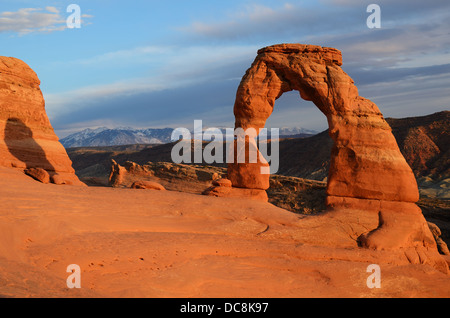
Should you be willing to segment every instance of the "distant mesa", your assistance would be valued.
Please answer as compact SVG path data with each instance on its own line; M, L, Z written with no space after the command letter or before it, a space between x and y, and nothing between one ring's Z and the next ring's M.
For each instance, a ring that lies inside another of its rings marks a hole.
M55 181L60 184L84 185L75 174L69 157L55 134L45 111L45 102L39 86L40 82L35 72L21 60L10 57L0 57L0 167L12 167L24 170L28 169L29 173L44 175L40 169L44 170L49 174L50 182ZM45 176L43 181L48 181Z

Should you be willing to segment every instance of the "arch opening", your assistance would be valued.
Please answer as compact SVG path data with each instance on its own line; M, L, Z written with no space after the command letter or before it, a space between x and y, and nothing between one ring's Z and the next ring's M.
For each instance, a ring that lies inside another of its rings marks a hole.
M299 92L295 90L291 90L282 94L275 102L274 110L267 120L265 126L267 128L280 128L280 135L286 135L285 129L291 128L291 130L286 132L295 135L298 133L313 134L321 132L329 128L326 118L313 102L301 98Z

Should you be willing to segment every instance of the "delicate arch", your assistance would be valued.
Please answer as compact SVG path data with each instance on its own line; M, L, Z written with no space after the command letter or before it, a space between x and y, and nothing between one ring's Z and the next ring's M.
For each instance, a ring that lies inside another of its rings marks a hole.
M351 198L411 202L417 202L419 197L417 184L412 171L400 151L390 128L376 105L370 101L358 95L358 91L352 79L341 69L342 59L340 51L335 49L309 45L293 44L282 44L264 48L258 51L258 56L243 78L238 89L234 109L235 127L260 129L264 127L266 121L272 113L275 102L285 91L297 90L302 98L313 102L327 118L330 135L334 141L331 157L327 191L329 205L345 197ZM228 164L228 174L234 186L242 188L268 188L268 175L261 175L255 167L259 164ZM242 174L251 174L250 178L242 178ZM244 180L254 180L249 183Z
M327 206L329 212L346 222L347 210L358 210L372 226L378 221L378 227L370 229L367 233L361 233L358 239L359 246L375 249L395 249L404 248L406 257L413 263L418 254L420 260L425 259L444 272L448 273L448 266L438 254L436 244L420 209L415 203L420 199L417 184L411 169L402 155L390 128L376 105L370 101L358 95L358 91L353 81L340 67L342 63L341 53L335 49L309 45L293 44L282 44L259 49L256 59L243 78L238 89L234 109L236 127L260 129L264 127L266 121L271 114L276 100L286 91L297 90L302 98L313 102L327 118L330 135L334 142L332 149L327 187ZM250 194L262 199L267 198L265 191L269 186L269 175L261 174L261 167L268 164L260 161L259 163L228 163L228 176L235 190L228 195Z

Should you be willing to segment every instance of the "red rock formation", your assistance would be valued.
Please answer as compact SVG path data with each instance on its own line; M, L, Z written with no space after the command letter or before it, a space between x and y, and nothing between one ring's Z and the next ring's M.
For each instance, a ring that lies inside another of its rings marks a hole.
M364 198L412 202L416 202L419 196L414 176L399 150L390 128L376 105L370 101L359 96L353 81L340 67L342 60L340 52L335 49L308 45L284 44L261 49L251 68L246 73L238 89L234 111L236 119L236 127L261 129L271 114L276 100L285 92L293 90L299 91L302 98L313 102L327 117L330 128L330 134L334 141L328 187L329 196ZM229 166L231 180L235 186L233 171L244 167L240 164L233 164ZM268 179L268 176L261 175L257 179ZM241 182L237 182L240 186L247 187Z
M214 180L212 183L213 186L208 188L201 193L204 195L219 197L229 197L246 198L259 201L268 202L269 200L267 192L261 189L253 188L244 188L232 187L232 184L230 180L225 178L220 178L222 179Z
M132 189L140 189L155 190L164 191L166 190L163 186L158 183L150 181L135 181L131 186Z
M41 168L31 168L24 170L25 174L42 183L46 184L50 183L50 177L49 173L45 170Z
M266 121L273 111L275 102L285 91L298 90L301 98L313 102L327 118L329 126L329 133L334 142L331 159L327 188L327 202L329 210L346 209L361 210L361 213L370 213L379 218L379 227L360 237L360 245L376 249L417 248L428 251L427 257L438 263L442 261L435 258L436 244L419 208L414 203L420 199L417 184L411 169L402 155L389 126L376 104L358 95L358 91L352 79L341 69L342 59L340 51L332 48L298 44L280 44L261 49L252 65L247 71L238 88L234 109L235 119L235 127L260 129L264 127ZM264 189L260 185L268 185L269 175L262 175L259 169L264 163L235 163L228 166L228 176L234 187L254 189Z
M66 184L83 185L76 176L72 167L71 162L64 148L59 142L55 134L45 111L45 102L39 86L40 82L35 72L25 63L19 59L8 57L0 57L0 166L7 167L13 167L22 169L39 168L46 170L50 175L52 180L57 180L59 184Z
M223 178L215 180L211 183L215 186L230 187L231 189L232 185L232 184L230 180L225 178Z
M146 181L153 182L160 184L166 189L170 191L179 191L199 194L203 192L206 188L211 186L213 181L218 179L222 172L226 172L224 168L208 167L193 165L188 165L160 162L156 163L150 162L144 165L140 165L133 162L128 161L122 166L112 159L111 162L111 168L109 178L109 185L116 188L129 188L136 182Z

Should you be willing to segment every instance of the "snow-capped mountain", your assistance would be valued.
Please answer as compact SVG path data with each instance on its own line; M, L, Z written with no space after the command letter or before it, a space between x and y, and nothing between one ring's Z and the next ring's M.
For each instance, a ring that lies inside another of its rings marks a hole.
M122 127L111 129L104 127L93 129L86 129L77 133L72 134L60 140L64 147L68 148L79 147L88 147L111 146L138 144L157 144L170 143L173 130L173 128L153 129L155 128L143 129L136 129L129 127ZM295 136L298 137L305 137L317 134L316 131L295 127L291 128L279 128L279 137ZM211 136L205 132L206 128L204 130L203 139L206 141L211 140ZM220 131L225 135L226 132L225 128L220 127ZM270 135L271 130L267 129L267 135ZM193 132L191 132L193 137Z
M285 136L304 135L314 135L319 133L318 131L307 129L300 127L282 127L284 128L280 128L279 133L280 136Z
M171 136L173 129L171 128L155 129L135 129L128 127L123 127L112 129L102 127L95 129L86 129L80 132L72 134L60 140L64 147L68 148L73 147L87 147L110 146L137 144L159 144L171 142Z

